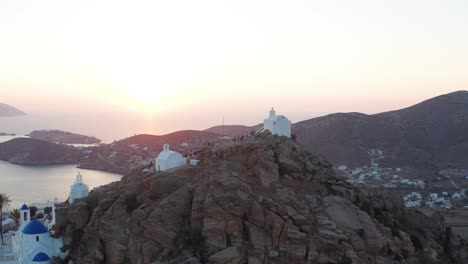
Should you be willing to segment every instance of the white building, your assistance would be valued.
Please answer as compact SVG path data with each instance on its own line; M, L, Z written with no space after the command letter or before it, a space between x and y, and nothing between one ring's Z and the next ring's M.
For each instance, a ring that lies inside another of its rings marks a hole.
M79 172L76 178L76 179L76 180L72 185L70 190L70 194L69 203L71 204L77 199L83 198L88 196L89 192L89 187L83 182L83 178L81 174Z
M163 171L179 167L187 165L186 164L186 160L180 153L173 151L171 151L169 145L164 143L163 150L158 156L155 161L155 170L158 171Z
M274 135L285 136L291 138L291 129L292 125L291 123L285 116L281 115L276 115L275 111L272 107L269 114L269 117L264 120L264 129L262 130L268 130Z
M20 210L21 211L20 228L13 234L12 243L13 251L17 258L17 263L25 264L50 263L53 257L61 255L60 249L63 245L62 239L58 239L51 237L48 229L44 224L37 220L31 220L29 207L27 205L23 205ZM52 209L52 217L51 224L55 224L55 207L53 204Z
M201 161L199 160L194 159L190 160L189 164L192 166L197 166L201 164Z

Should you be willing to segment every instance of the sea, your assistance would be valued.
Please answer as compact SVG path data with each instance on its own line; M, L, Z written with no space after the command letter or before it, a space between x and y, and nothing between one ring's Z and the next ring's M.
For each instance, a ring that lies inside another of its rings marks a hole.
M0 193L6 193L12 200L8 210L19 208L22 204L45 203L49 201L64 201L68 198L71 186L76 179L76 175L80 172L83 176L85 183L89 186L91 190L96 187L120 180L123 175L94 170L80 169L75 165L27 166L17 165L4 161L0 161ZM0 136L0 143L13 139L13 136ZM21 135L15 137L22 137Z

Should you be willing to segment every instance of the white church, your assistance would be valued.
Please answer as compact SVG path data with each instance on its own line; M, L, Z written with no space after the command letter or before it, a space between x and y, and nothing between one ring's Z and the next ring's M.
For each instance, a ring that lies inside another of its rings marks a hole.
M164 171L184 166L188 163L186 160L180 153L173 151L170 150L170 146L168 144L164 144L163 146L163 150L158 156L155 160L155 170L158 171Z
M53 238L49 230L56 224L55 208L55 204L52 204L51 219L45 219L41 222L37 220L31 220L30 209L25 203L20 209L21 215L19 229L12 235L12 243L13 251L17 258L17 263L24 264L51 263L53 257L61 254L60 248L64 245L62 239Z
M89 186L84 183L83 180L81 173L78 173L76 180L71 186L70 191L69 203L71 204L77 199L83 198L88 196L89 194Z
M52 207L51 214L47 217L37 220L31 220L31 214L30 209L25 203L20 209L21 215L19 228L12 236L12 250L17 260L10 263L26 264L51 264L54 256L63 256L64 253L60 250L63 245L63 239L51 237L53 233L52 229L56 222L56 211L55 202L47 205ZM82 174L78 173L75 182L71 185L69 203L71 204L77 199L87 197L89 193L89 187L84 183Z
M289 138L291 138L292 123L283 115L276 115L274 108L272 108L269 113L269 117L264 120L264 127L262 131L269 130L272 134L273 135L285 136Z

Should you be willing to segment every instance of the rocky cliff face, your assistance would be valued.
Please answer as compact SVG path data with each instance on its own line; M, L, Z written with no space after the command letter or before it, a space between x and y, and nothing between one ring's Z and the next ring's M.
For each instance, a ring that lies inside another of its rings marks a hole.
M398 202L371 195L364 190L357 189L334 175L330 164L322 158L304 151L300 145L291 140L262 134L255 140L204 149L199 156L203 165L192 168L182 168L172 172L126 176L122 181L101 187L87 198L74 203L69 210L67 223L56 228L64 235L66 246L74 263L107 263L111 264L130 263L289 263L376 263L380 264L407 263L438 263L444 260L467 264L468 258L465 242L452 235L439 214L428 217L416 211L404 211Z

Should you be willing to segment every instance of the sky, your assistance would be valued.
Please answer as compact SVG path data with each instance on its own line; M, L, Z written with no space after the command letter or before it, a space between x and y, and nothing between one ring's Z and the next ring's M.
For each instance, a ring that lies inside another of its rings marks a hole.
M57 114L74 116L84 114L131 115L129 125L134 125L136 115L145 123L136 132L165 133L181 129L201 129L220 124L223 117L226 123L253 125L261 122L272 106L295 122L328 113L355 111L373 113L405 107L440 94L468 88L468 1L462 0L374 0L280 1L268 0L204 1L152 1L86 0L75 1L57 0L5 0L0 2L0 101L13 105L33 115Z

